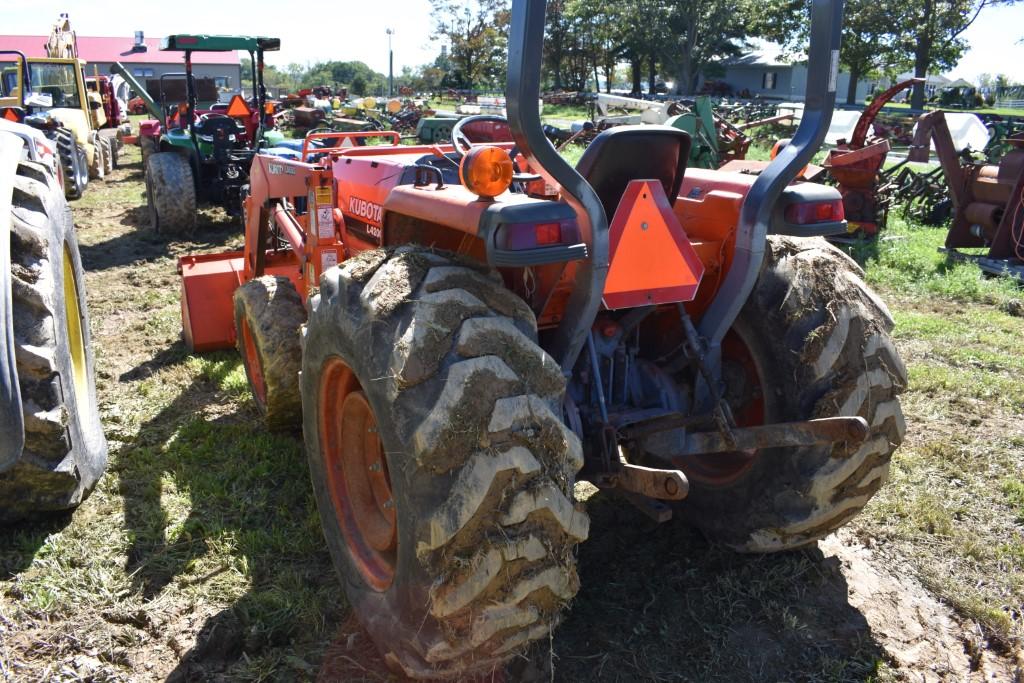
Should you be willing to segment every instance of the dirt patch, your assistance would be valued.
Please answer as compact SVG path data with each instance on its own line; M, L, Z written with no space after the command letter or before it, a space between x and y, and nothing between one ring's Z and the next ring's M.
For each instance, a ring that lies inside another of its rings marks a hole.
M847 582L850 606L862 613L874 638L894 666L912 680L930 683L953 680L962 681L1019 681L1023 675L1019 653L1005 658L987 648L983 634L975 627L965 623L948 607L937 600L914 579L910 568L887 562L856 540L850 532L843 531L821 542L820 549L826 556L835 556L842 564L841 571Z

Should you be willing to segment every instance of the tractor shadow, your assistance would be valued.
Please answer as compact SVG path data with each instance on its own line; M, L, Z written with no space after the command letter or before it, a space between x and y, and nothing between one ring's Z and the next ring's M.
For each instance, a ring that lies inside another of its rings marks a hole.
M731 683L749 681L874 681L884 655L863 615L848 603L848 586L837 557L827 557L817 548L769 556L743 556L709 544L694 530L681 524L656 525L624 502L599 493L587 502L592 521L590 540L579 547L580 590L550 642L540 642L506 671L483 680L531 683L589 681L682 681ZM405 681L392 675L359 623L351 616L341 624L333 642L325 652L317 681Z
M31 565L37 553L52 535L60 533L73 521L73 511L66 511L40 518L13 522L6 524L0 523L0 581L10 581Z
M245 677L244 670L284 659L298 677L316 670L303 659L307 651L318 658L325 645L324 627L333 630L344 602L317 525L309 524L316 515L300 441L296 435L268 435L240 382L244 382L237 353L223 352L202 356L202 369L174 399L139 427L136 437L122 448L114 471L124 506L124 526L130 540L124 572L132 577L133 593L145 603L159 602L163 620L188 626L169 635L182 644L181 660L169 680L203 680L231 671ZM119 377L119 381L129 385L159 372L173 374L196 362L179 341ZM230 605L210 617L209 605Z
M90 271L100 271L117 267L152 262L169 257L174 258L191 253L219 251L229 248L240 248L244 231L240 219L228 216L222 209L201 204L197 213L195 230L189 235L174 236L155 233L151 227L141 167L126 164L102 182L102 186L93 190L104 195L100 208L80 207L77 212L101 212L103 216L92 229L100 231L98 236L110 233L110 239L90 240L90 244L79 244L84 266ZM119 207L117 212L107 212L114 207Z
M129 265L158 261L169 257L174 258L192 253L218 251L240 247L243 229L238 222L212 209L203 209L199 214L196 230L184 240L172 240L153 232L149 225L149 215L145 204L128 209L120 218L120 224L134 228L131 232L121 232L107 240L89 244L79 244L84 267L90 271L99 271Z
M237 396L238 358L231 352L203 356L204 369L174 400L140 427L134 441L123 448L116 473L130 539L126 570L133 578L135 592L145 601L184 600L193 604L176 606L182 620L197 620L196 605L219 603L228 607L201 617L180 640L188 643L168 681L249 678L260 672L284 679L363 682L398 681L347 607L323 542L298 436L267 436L251 403ZM522 681L760 681L793 680L872 681L884 655L863 615L848 603L848 587L836 557L826 557L818 548L778 555L744 557L707 543L697 532L681 524L656 525L624 503L599 492L586 503L592 519L591 539L579 547L580 591L550 642L544 640L505 671L483 678L490 683ZM179 341L119 377L130 384L191 361ZM242 572L247 590L215 589L222 577Z
M553 658L556 680L745 681L813 680L872 681L884 654L863 614L849 604L847 583L836 557L827 557L817 548L772 555L741 555L708 543L696 530L677 522L656 525L626 503L599 493L587 502L592 521L591 537L579 550L581 588L565 620L555 634L552 646L540 654Z

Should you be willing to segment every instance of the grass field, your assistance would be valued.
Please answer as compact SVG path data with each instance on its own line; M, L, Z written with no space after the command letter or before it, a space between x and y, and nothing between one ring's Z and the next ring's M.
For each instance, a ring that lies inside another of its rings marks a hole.
M598 492L586 500L593 521L591 539L579 549L582 588L563 624L535 655L545 681L1021 681L1024 631L1024 365L1021 290L1007 281L984 278L968 264L949 265L936 250L945 233L894 220L877 246L856 250L869 280L892 309L897 345L910 370L910 388L903 396L908 438L895 457L888 484L851 526L813 549L776 556L735 556L679 524L656 526L631 508ZM218 211L204 211L193 240L166 242L149 233L138 153L131 148L122 168L73 204L87 277L100 406L111 449L111 467L95 492L73 516L0 532L0 679L20 681L277 680L394 681L348 610L324 546L299 435L268 436L262 430L236 353L189 355L180 340L177 256L240 246L240 229Z

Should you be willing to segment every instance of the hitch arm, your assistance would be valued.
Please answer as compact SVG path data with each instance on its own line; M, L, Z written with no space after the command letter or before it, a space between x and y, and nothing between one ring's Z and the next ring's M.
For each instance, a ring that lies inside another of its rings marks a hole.
M731 430L733 444L719 431L700 432L687 434L683 451L672 456L676 465L680 457L693 455L783 447L788 448L814 446L845 442L851 445L859 445L865 440L869 432L869 427L865 419L860 417L833 417L806 421L758 426Z

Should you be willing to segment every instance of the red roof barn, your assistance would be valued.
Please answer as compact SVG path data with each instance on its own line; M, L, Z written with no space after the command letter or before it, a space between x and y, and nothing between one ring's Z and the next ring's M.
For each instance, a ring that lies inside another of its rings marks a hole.
M112 62L121 62L138 78L156 78L167 73L182 72L184 68L183 53L176 51L160 51L160 38L144 38L140 32L136 37L95 37L76 35L80 59L87 61L86 74L91 75L95 66L101 74L109 74ZM239 54L234 51L222 52L196 52L192 54L193 69L197 77L213 77L219 87L235 90L239 89L241 76ZM18 50L30 57L46 57L45 48L47 36L0 35L0 50Z

